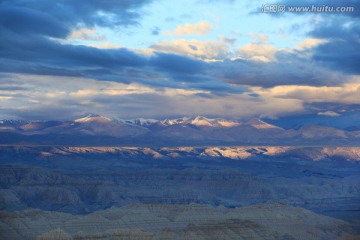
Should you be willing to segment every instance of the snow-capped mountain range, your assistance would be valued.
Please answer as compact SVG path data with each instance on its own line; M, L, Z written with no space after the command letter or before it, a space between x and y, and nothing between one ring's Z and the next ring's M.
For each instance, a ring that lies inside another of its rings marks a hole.
M287 130L256 118L245 122L220 118L209 118L201 116L159 120L140 118L128 120L107 117L95 114L90 114L83 117L67 121L40 121L6 120L0 120L0 144L22 143L41 144L70 144L91 145L98 144L102 145L135 144L174 145L204 145L221 144L242 145L246 144L297 145L309 144L324 145L340 144L345 145L357 145L360 141L360 131L346 131L334 128L321 126L304 126L298 130L292 129Z
M149 119L139 118L131 120L119 120L122 122L129 124L144 126L148 126L154 124L161 124L165 126L178 125L188 125L188 124L196 126L222 127L232 127L237 126L241 123L234 121L227 120L220 118L214 118L216 119L207 118L202 116L198 116L196 117L187 117L172 119L157 120L153 119Z

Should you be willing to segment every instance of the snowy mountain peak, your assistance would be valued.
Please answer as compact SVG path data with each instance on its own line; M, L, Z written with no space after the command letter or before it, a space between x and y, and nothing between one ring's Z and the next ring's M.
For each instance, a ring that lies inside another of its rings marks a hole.
M222 118L217 118L213 119L204 117L202 116L197 116L191 123L191 124L199 126L203 126L220 127L234 127L240 125L240 123L235 121L227 120L226 120Z
M160 121L153 119L137 118L135 119L127 120L123 120L121 121L127 124L137 125L142 126L146 126L157 123L158 122Z
M173 124L171 120L170 119L166 119L160 122L163 123L161 124L168 126Z
M219 126L226 127L234 127L240 125L240 123L235 121L231 121L223 119L217 119L217 122Z
M202 116L198 116L192 120L191 123L192 124L198 126L213 126L212 121L209 119Z
M170 120L172 123L173 124L187 124L191 123L191 119L193 118L187 117L181 117L183 118L179 118Z
M234 127L240 125L239 123L235 121L231 121L219 118L213 119L202 116L198 116L196 117L186 117L174 119L166 119L160 122L162 123L162 124L167 126L174 125L185 125L189 124L197 126L219 127Z
M259 129L280 129L280 128L274 125L269 124L257 118L253 119L247 122L247 124L251 125L253 127Z
M91 122L108 122L112 121L111 119L100 115L94 114L88 114L88 115L82 118L76 119L75 118L74 122L82 123Z

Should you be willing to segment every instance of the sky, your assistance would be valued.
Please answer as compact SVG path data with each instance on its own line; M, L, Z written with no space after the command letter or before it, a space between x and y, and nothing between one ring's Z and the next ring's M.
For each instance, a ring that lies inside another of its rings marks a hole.
M234 119L244 119L256 117L274 119L290 119L302 116L335 119L356 116L359 121L360 101L360 1L350 0L269 0L265 1L255 0L101 0L0 0L0 119L57 120L67 120L93 113L126 119L142 117L158 119L168 117L193 116L223 117ZM292 12L287 8L293 6L302 7L353 7L353 12ZM286 7L285 12L267 12L269 5Z

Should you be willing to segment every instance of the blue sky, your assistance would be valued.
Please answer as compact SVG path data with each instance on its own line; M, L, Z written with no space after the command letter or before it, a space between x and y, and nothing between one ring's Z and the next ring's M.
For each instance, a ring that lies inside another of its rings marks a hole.
M160 41L168 41L180 38L189 39L195 39L203 41L218 41L220 37L235 38L237 45L245 44L252 40L248 33L262 33L271 36L271 44L280 48L288 48L296 46L305 38L304 33L312 28L306 27L309 22L313 20L316 16L293 16L285 21L282 17L275 18L270 14L263 14L261 11L262 3L258 1L209 1L196 1L192 0L178 1L169 1L161 0L155 1L138 10L143 15L137 24L126 28L122 27L118 29L98 28L99 34L104 36L113 45L125 46L129 48L138 49L146 48ZM186 24L195 24L203 21L207 22L213 26L211 31L203 35L188 34L190 35L170 35L166 33L173 31L179 26ZM302 24L304 27L292 35L285 31ZM96 41L77 41L72 42L76 44L96 44Z
M360 97L360 40L359 2L351 0L296 1L292 0L254 1L229 0L225 1L199 0L174 1L156 0L106 0L102 1L38 0L1 0L0 8L0 118L53 119L69 119L82 116L91 112L113 117L128 118L144 117L154 118L203 115L211 117L221 116L236 119L243 119L255 117L272 118L297 118L302 115L324 118L335 118L359 116ZM307 6L318 5L354 7L354 11L347 13L265 13L261 11L263 4L279 4L289 6Z

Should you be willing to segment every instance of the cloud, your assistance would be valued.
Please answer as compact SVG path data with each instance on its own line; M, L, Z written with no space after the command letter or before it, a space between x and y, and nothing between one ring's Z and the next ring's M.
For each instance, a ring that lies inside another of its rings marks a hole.
M150 2L151 1L145 0L121 1L112 0L104 1L97 1L79 0L75 1L69 0L57 0L53 1L41 0L31 0L27 1L15 0L4 0L0 3L2 9L11 8L15 8L15 12L11 14L22 12L21 11L27 14L34 13L41 15L43 17L37 19L38 21L47 19L50 17L70 28L80 25L83 25L87 27L102 26L110 27L122 25L122 26L127 25L136 24L140 14L141 7ZM49 32L50 30L48 22L42 21L39 27L47 27ZM20 19L15 15L13 15L14 19ZM35 26L35 23L30 25Z
M327 103L341 104L345 106L359 103L360 90L358 75L360 27L355 14L330 15L326 20L321 17L300 44L290 49L281 49L270 43L270 36L263 33L250 33L251 42L247 43L227 36L221 36L212 40L187 39L188 35L202 36L211 32L214 27L211 23L204 21L193 24L180 25L169 34L183 38L172 40L164 40L151 44L150 48L133 50L125 48L111 42L102 35L99 29L104 28L116 31L137 24L142 14L142 7L149 2L145 0L125 1L72 1L68 0L56 1L39 0L35 1L3 0L0 4L0 99L5 102L0 108L0 112L21 116L45 117L57 111L72 116L88 112L97 112L101 114L127 114L137 117L154 117L167 114L180 115L194 114L234 116L267 116L274 117L306 110L306 104ZM344 115L340 111L322 106L312 111L324 114L330 111ZM155 27L151 30L154 35L160 33L160 27ZM240 47L234 44L241 42ZM164 39L172 39L168 35Z
M275 55L278 50L277 48L268 44L269 42L269 36L265 34L261 33L250 33L249 36L254 40L248 44L238 47L236 56L232 58L235 59L239 58L242 59L246 59L254 61L268 62L276 60Z
M326 102L348 104L360 104L360 98L358 97L360 93L360 80L355 81L357 82L344 84L341 86L331 86L327 87L323 86L278 86L265 90L261 93L264 94L268 91L269 94L275 97L284 98L294 99L298 99L303 101L312 103L321 102Z
M209 79L197 82L187 82L188 86L178 88L154 87L133 83L129 84L106 81L99 81L83 78L57 77L30 75L8 75L9 83L26 82L25 87L33 91L19 89L16 93L9 89L0 90L1 100L7 103L0 107L0 111L17 118L40 119L47 119L51 116L57 116L66 119L83 115L89 112L96 112L100 114L125 118L140 117L138 116L156 118L161 117L184 116L201 114L206 116L237 117L249 118L262 116L274 118L305 111L306 104L319 103L315 112L322 112L331 111L340 113L342 109L332 109L324 105L324 101L341 104L360 104L357 97L359 93L360 85L355 83L337 87L280 86L270 88L252 87L246 92L231 92L231 86L223 85L217 81L213 82ZM222 94L218 91L223 91L228 94ZM63 114L61 116L55 112Z
M94 70L93 68L101 68L132 66L139 66L144 64L144 58L125 49L105 50L82 46L76 46L69 44L62 44L52 38L65 40L68 36L81 38L94 37L92 28L96 25L103 26L113 26L135 24L135 20L140 16L134 12L149 1L105 1L101 3L97 1L54 1L50 2L45 0L29 1L5 0L0 3L0 40L2 44L0 51L0 58L3 60L0 67L0 71L19 72L26 72L39 74L82 75L87 70ZM79 29L78 25L85 26ZM91 69L81 69L86 67Z
M79 46L68 44L62 44L40 34L32 33L25 37L23 36L21 28L13 28L15 29L0 28L0 40L4 46L0 50L0 58L7 61L1 61L0 66L0 70L4 72L25 72L38 74L61 75L87 75L86 72L101 68L111 73L111 68L120 69L127 66L140 66L145 64L146 59L126 49L106 49L102 50L91 47L83 46ZM6 25L6 21L1 23ZM45 21L42 25L46 25ZM53 27L50 24L49 28Z
M260 34L256 33L250 33L249 35L253 40L249 43L238 47L236 55L233 59L237 59L237 58L250 60L253 61L269 62L273 61L277 61L277 55L289 53L293 54L296 58L296 55L303 57L308 57L309 59L312 55L312 49L320 45L328 42L328 40L324 39L311 38L307 38L301 41L298 45L291 49L279 49L269 44L269 36L265 34L261 33Z
M139 24L137 21L141 16L141 8L150 2L149 0L120 1L108 0L99 2L95 1L79 0L75 1L65 0L55 0L50 2L46 0L31 0L27 1L15 0L4 0L0 2L0 40L6 49L13 50L10 55L16 54L24 50L33 49L39 51L43 44L46 48L55 40L63 44L68 44L68 51L71 44L79 44L79 41L89 46L93 46L97 48L119 48L119 45L110 42L102 35L97 31L97 28L105 27L113 30L117 30L121 27ZM0 52L1 55L9 54L10 51ZM103 43L93 43L93 41L103 41ZM84 41L92 41L92 43L84 43ZM45 49L48 51L54 50L52 49Z
M305 39L299 44L294 48L294 50L299 51L303 51L309 49L311 49L320 45L321 44L327 43L330 40L320 39L312 38L308 38L306 39Z
M89 46L100 49L116 49L125 48L121 45L112 43L108 41L103 41L103 42L96 44L89 44Z
M279 99L275 99L276 104L272 104L266 98L258 97L255 102L253 98L245 94L235 94L219 95L213 94L209 91L200 90L148 87L143 85L133 84L126 84L111 82L101 82L89 79L79 78L36 76L22 75L20 76L13 76L22 79L26 79L29 86L34 91L23 91L21 95L8 98L5 105L0 106L0 111L15 118L38 119L47 119L51 116L56 116L55 118L67 119L80 116L90 112L96 112L101 114L125 118L139 117L180 116L184 116L201 114L206 115L229 117L240 116L253 116L261 114L272 116L286 112L292 112L301 107L298 100Z
M201 61L191 58L174 54L157 53L157 54L152 57L150 63L153 66L162 70L170 72L189 74L200 73L204 70L205 64Z
M156 26L151 29L151 34L154 35L159 35L160 33L160 28Z
M360 23L358 19L354 20L349 17L334 17L317 26L308 34L316 38L329 40L324 43L317 46L313 49L313 59L319 63L332 69L336 69L348 74L360 74L360 69L357 64L360 62L360 54L358 50L360 49Z
M229 37L223 36L220 37L223 42L228 44L233 45L236 41L238 39Z
M359 37L360 39L360 10L360 2L356 0L352 0L334 1L330 0L318 1L307 0L295 2L292 0L281 0L274 3L289 6L318 7L327 6L336 8L339 7L353 7L355 11L347 12L329 12L316 15L317 17L316 24L312 23L313 29L307 32L307 36L324 41L312 48L311 54L311 58L317 65L327 67L328 69L340 71L349 75L357 75L360 73L360 69L357 63L360 62L360 54L358 50L360 47ZM299 12L287 12L283 14L269 14L274 17L289 17L290 14L314 16L317 13L303 12Z
M72 31L67 37L64 41L63 39L58 40L58 42L64 45L64 44L73 45L80 45L97 48L100 49L114 49L123 48L120 44L111 42L106 38L106 36L100 33L99 29L95 28L79 28L72 30Z
M253 92L249 96L256 94L256 99L266 99L270 102L275 103L275 99L281 99L297 103L297 111L293 112L289 111L289 115L296 114L308 114L320 116L337 117L344 117L348 115L347 112L359 112L360 102L358 96L360 93L360 80L355 78L353 83L344 84L343 86L326 87L322 86L317 87L313 86L276 86L271 88L253 87L249 89ZM288 115L285 111L274 116L276 117Z
M134 83L145 84L149 86L191 89L205 89L213 92L236 91L243 91L242 88L230 88L227 83L217 81L211 77L206 76L206 63L199 60L174 54L154 52L150 55L143 55L124 48L113 49L113 45L105 45L82 46L60 41L53 37L59 37L61 41L68 38L93 39L98 37L96 30L90 24L86 24L81 28L72 28L67 26L61 35L55 35L49 30L58 26L51 21L48 27L46 18L53 10L49 4L39 5L34 3L21 11L29 12L38 11L37 7L50 7L50 11L45 11L46 17L40 14L43 20L42 27L33 32L29 32L33 25L39 24L39 21L28 21L26 27L14 25L10 28L0 27L0 40L4 46L0 50L0 72L31 74L50 76L60 76L90 78L102 81L113 81L128 84ZM55 20L59 13L65 14L67 11L60 9L54 16ZM0 19L3 26L7 24L6 16ZM6 1L1 4L11 4ZM29 34L23 38L23 33ZM70 4L70 8L75 6Z
M64 38L69 32L67 26L60 21L49 14L31 9L19 7L7 7L4 1L0 6L3 5L0 9L0 26L6 30L15 32L23 35L36 34L59 38Z
M26 82L26 86L33 91L20 90L16 97L9 95L6 104L0 107L2 113L22 118L37 119L47 119L51 116L57 116L66 119L79 116L91 112L120 117L148 117L192 115L201 114L211 116L235 117L240 116L247 117L263 115L270 116L275 116L295 111L302 109L301 101L265 96L251 97L238 91L231 93L231 88L225 89L228 94L213 94L226 86L218 82L193 82L189 84L199 84L204 86L197 86L200 90L183 88L165 88L153 87L137 84L128 84L104 81L100 82L92 79L63 77L56 77L29 75L7 75L9 79L13 78L20 82ZM2 93L14 93L9 90ZM56 110L63 115L55 114Z
M214 27L212 24L206 21L201 21L195 24L186 24L178 26L174 31L169 31L165 32L165 34L170 35L179 35L177 36L191 35L200 36L209 34Z
M276 60L275 55L277 51L277 49L273 46L260 44L254 43L250 43L243 46L239 47L238 46L237 57L238 57L251 60L256 61L268 62Z
M209 70L211 75L230 84L241 85L260 86L269 88L280 85L291 85L328 86L338 85L351 80L350 76L345 76L339 73L320 66L315 65L307 61L309 60L296 53L280 52L275 54L277 61L253 61L250 59L246 59L238 58L221 62L215 62L209 63Z
M351 77L329 69L325 66L321 64L314 64L311 60L314 53L313 49L328 42L328 40L319 38L306 38L299 44L291 49L279 49L273 46L269 45L269 36L264 34L251 33L252 42L238 47L236 52L232 52L228 42L220 41L207 41L180 39L160 42L151 46L152 50L163 52L179 54L197 58L207 62L204 66L207 70L208 75L226 83L238 85L246 85L268 87L272 87L278 85L287 85L332 86L342 84L348 81Z
M105 36L99 34L95 28L79 28L81 29L77 29L71 32L69 36L66 38L69 40L74 40L72 39L79 40L87 40L98 41L102 41L106 40Z
M203 41L195 39L190 40L184 39L179 39L175 40L161 41L157 43L152 45L150 48L156 51L163 52L179 54L199 58L204 60L213 59L224 59L230 54L230 50L227 42L223 41Z
M269 44L269 35L254 33L250 35L253 41L238 48L237 56L233 60L229 60L234 54L229 46L234 43L234 39L229 39L222 37L220 41L205 41L180 39L160 42L151 46L152 53L147 55L135 52L109 43L86 46L74 45L53 40L53 38L70 37L84 39L88 38L95 39L99 37L93 24L100 24L96 16L99 12L115 14L108 2L101 6L97 3L91 3L83 18L88 18L94 14L93 19L83 20L82 27L78 28L78 16L72 16L69 9L75 9L79 8L77 0L69 5L67 10L60 7L62 2L55 4L59 9L50 16L54 10L52 6L40 0L28 5L21 1L4 1L0 4L5 5L4 11L14 5L17 10L10 10L21 16L28 14L37 15L25 23L19 22L19 26L14 23L11 28L7 27L5 19L12 16L4 14L0 19L5 27L1 28L0 40L4 46L0 50L0 71L7 72L59 76L73 76L126 83L138 83L150 86L212 90L215 94L230 92L243 91L243 85L270 87L278 85L337 85L347 81L348 77L336 72L327 70L325 64L316 65L308 61L309 57L305 54L328 44L318 32L318 38L310 39L303 43L296 49L292 51L282 51ZM119 20L129 15L122 16L123 12L131 11L142 6L147 1L134 1L134 3L120 3L123 8L114 18ZM191 29L209 25L201 21L200 24L189 25ZM62 22L57 20L60 15L63 19L68 14L73 17ZM36 29L40 19L45 20L40 28ZM61 34L52 33L52 28L57 29ZM315 59L319 58L319 54L314 54ZM45 21L48 17L55 21ZM34 26L35 32L29 32ZM70 26L66 23L72 19ZM23 33L28 35L23 38Z
M3 91L13 91L11 92L23 90L28 90L27 88L19 86L1 86L0 84L0 92Z
M320 112L316 115L325 116L332 117L336 117L341 116L341 114L331 111L326 111L324 112Z
M113 81L125 83L136 83L145 84L149 86L202 89L209 90L217 94L221 92L243 92L243 85L270 87L278 85L335 85L347 81L347 77L307 62L308 59L301 56L300 52L309 51L308 48L292 52L278 51L272 55L265 49L244 48L249 56L274 58L278 61L251 61L255 59L241 60L226 60L227 55L231 55L228 44L222 41L218 42L203 42L196 40L182 40L154 45L152 54L144 55L124 48L114 49L101 49L92 47L67 44L62 44L56 41L36 35L32 35L27 38L23 38L8 30L3 29L1 37L5 48L0 49L0 57L7 60L0 62L0 71L5 72L60 76L73 76L97 79L103 81ZM218 59L223 62L211 62ZM170 53L177 50L176 54ZM157 50L162 52L153 52Z

